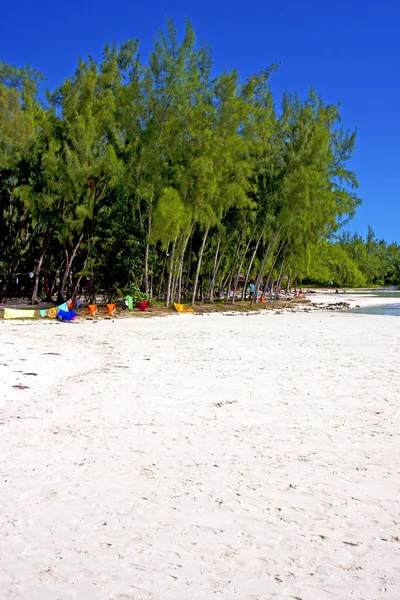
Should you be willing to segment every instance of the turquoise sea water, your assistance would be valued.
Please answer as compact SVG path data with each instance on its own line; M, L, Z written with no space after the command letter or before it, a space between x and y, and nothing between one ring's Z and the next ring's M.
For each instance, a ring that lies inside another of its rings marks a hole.
M365 314L383 315L400 316L400 303L396 304L384 305L365 308L358 308L350 310L352 313Z
M353 291L349 292L349 296L354 297L361 294L370 298L376 299L377 305L369 307L354 309L351 312L362 314L388 315L395 316L400 316L400 290L394 290L384 289L382 290L376 290L365 292L357 292ZM393 304L379 305L379 298L389 298L393 299Z

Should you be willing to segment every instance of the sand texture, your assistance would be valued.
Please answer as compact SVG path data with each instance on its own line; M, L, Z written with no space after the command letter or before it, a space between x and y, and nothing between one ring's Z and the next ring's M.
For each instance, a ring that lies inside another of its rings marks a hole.
M277 598L292 600L399 600L400 596L400 318L314 311L310 313L237 316L177 315L165 318L73 323L0 323L0 599L5 600L210 600L265 600Z

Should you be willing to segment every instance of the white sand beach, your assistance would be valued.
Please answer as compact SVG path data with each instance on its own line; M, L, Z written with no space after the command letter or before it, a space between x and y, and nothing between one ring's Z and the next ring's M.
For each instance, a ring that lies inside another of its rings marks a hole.
M162 318L66 323L44 322L0 322L0 598L31 600L208 600L212 598L250 600L398 600L400 596L400 455L399 412L400 319L394 317L325 312L275 314L267 311L261 315L178 315Z
M316 290L315 293L310 293L306 294L306 298L313 304L320 305L330 305L342 302L348 304L351 309L358 307L365 308L370 308L376 306L386 306L400 303L397 290L393 290L392 294L388 293L386 297L380 297L373 294L365 293L360 293L359 291L349 290L347 294L341 293L337 294L333 291L320 290Z

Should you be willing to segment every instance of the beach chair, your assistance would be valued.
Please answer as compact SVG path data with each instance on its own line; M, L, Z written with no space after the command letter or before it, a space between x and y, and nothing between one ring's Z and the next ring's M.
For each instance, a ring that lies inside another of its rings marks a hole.
M144 301L140 302L139 302L137 306L139 310L141 310L143 312L147 311L146 310L149 306L149 300Z
M125 305L128 309L129 311L133 309L133 300L131 296L129 295L128 295L124 297Z
M116 311L116 305L114 304L107 304L106 307L106 314L112 317L115 315Z
M89 318L93 318L98 312L97 305L93 304L95 305L88 305L88 310L86 314L89 314Z
M183 305L182 304L174 303L174 307L177 312L182 313L194 313L194 310L191 308L187 308Z

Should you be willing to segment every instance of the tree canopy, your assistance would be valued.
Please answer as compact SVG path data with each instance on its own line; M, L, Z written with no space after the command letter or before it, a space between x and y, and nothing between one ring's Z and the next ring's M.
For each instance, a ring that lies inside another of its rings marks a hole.
M160 31L147 64L140 62L138 39L105 47L101 62L80 59L74 73L41 102L37 91L43 77L30 67L18 68L0 62L0 296L25 295L35 304L41 298L62 300L84 288L90 296L100 292L112 298L135 286L151 297L162 297L168 305L175 300L236 296L237 289L254 281L255 291L267 290L272 282L333 282L337 285L394 284L400 283L400 246L376 240L371 228L366 239L341 232L344 223L353 216L359 203L357 178L349 166L357 135L343 127L338 106L326 104L313 88L303 100L294 93L286 93L278 101L273 97L269 81L278 67L275 63L243 80L235 70L213 77L211 49L198 45L189 21L181 41L173 23L168 19L165 33Z

